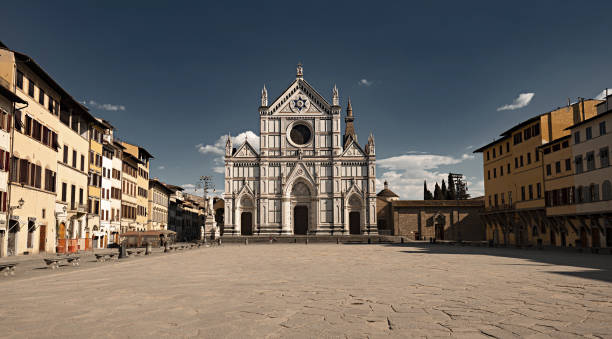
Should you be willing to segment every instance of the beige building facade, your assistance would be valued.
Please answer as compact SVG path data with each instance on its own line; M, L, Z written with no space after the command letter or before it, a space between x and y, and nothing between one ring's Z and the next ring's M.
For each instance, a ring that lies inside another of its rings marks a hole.
M156 178L149 180L149 188L148 192L149 196L149 205L148 203L149 216L147 230L168 230L168 214L169 198L172 193L172 191Z

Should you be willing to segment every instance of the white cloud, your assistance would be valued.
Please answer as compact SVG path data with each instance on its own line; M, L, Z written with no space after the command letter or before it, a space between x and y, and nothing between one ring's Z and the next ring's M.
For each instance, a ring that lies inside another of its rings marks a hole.
M497 111L510 110L515 110L527 106L533 98L535 94L536 93L520 93L518 97L514 100L512 104L505 105L498 108L497 107Z
M599 100L604 100L606 96L606 91L604 88L598 95L594 97L594 99ZM607 89L607 91L608 95L612 95L612 89Z
M165 166L158 166L158 170L165 170Z
M358 84L361 86L365 86L368 87L372 85L373 83L373 82L368 80L364 78L364 79L359 80Z
M412 153L383 159L376 161L383 172L377 180L378 187L382 187L384 181L387 180L391 189L403 199L423 200L423 181L426 180L430 191L432 191L436 182L441 183L442 179L446 180L448 176L448 171L440 167L458 164L476 157L472 155L464 154L458 157L429 154L416 154ZM471 185L468 185L469 193L474 195Z
M123 105L107 104L102 104L97 102L93 100L89 100L89 101L86 100L82 103L91 108L92 108L109 111L125 111L126 109L127 108Z
M216 140L214 144L199 144L195 146L201 154L210 154L225 155L225 144L227 139L227 135L222 135ZM232 141L233 147L238 147L247 139L250 144L259 152L259 136L255 133L251 131L246 131L241 133L236 136L232 136Z
M196 194L196 186L193 184L184 184L179 186L184 189L183 193L184 192L191 194Z

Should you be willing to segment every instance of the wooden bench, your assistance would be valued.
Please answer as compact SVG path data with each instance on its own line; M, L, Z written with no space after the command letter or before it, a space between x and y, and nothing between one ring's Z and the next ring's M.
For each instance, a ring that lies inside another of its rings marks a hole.
M15 274L15 268L18 263L2 263L4 264L0 264L0 273L1 273L5 276L11 275L11 276Z
M67 262L73 266L79 266L80 264L80 257L78 256L69 256L71 257L66 257Z
M45 262L48 268L54 269L59 268L60 262L64 260L65 260L65 258L59 257L55 258L47 258L43 259Z
M111 253L109 254L108 255L109 259L118 259L118 253Z
M106 254L95 254L96 258L97 261L100 262L104 262L106 259Z

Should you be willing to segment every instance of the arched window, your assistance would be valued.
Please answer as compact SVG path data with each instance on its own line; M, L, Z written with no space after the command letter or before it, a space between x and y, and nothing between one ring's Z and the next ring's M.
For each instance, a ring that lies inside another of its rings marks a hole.
M576 189L577 195L576 193L577 202L580 203L584 202L584 194L583 192L584 190L582 186L578 186Z
M538 230L536 226L533 226L532 231L532 236L534 236L534 237L538 235Z
M602 199L605 200L612 200L612 184L609 180L605 180L602 185Z
M594 202L599 200L599 185L597 185L593 183L591 183L590 186L590 201Z

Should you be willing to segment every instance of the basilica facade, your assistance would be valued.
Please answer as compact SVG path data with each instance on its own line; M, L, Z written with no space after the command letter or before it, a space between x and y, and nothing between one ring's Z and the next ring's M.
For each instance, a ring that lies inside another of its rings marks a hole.
M339 94L335 85L332 91L331 104L303 79L303 67L298 64L296 78L280 96L269 104L267 90L263 87L259 109L260 121L260 150L255 149L247 139L239 147L233 148L230 135L227 140L225 151L225 185L224 196L225 206L223 235L327 235L378 234L376 222L375 157L374 139L371 133L366 144L358 144L350 98L347 102L344 133L341 132L341 110Z

